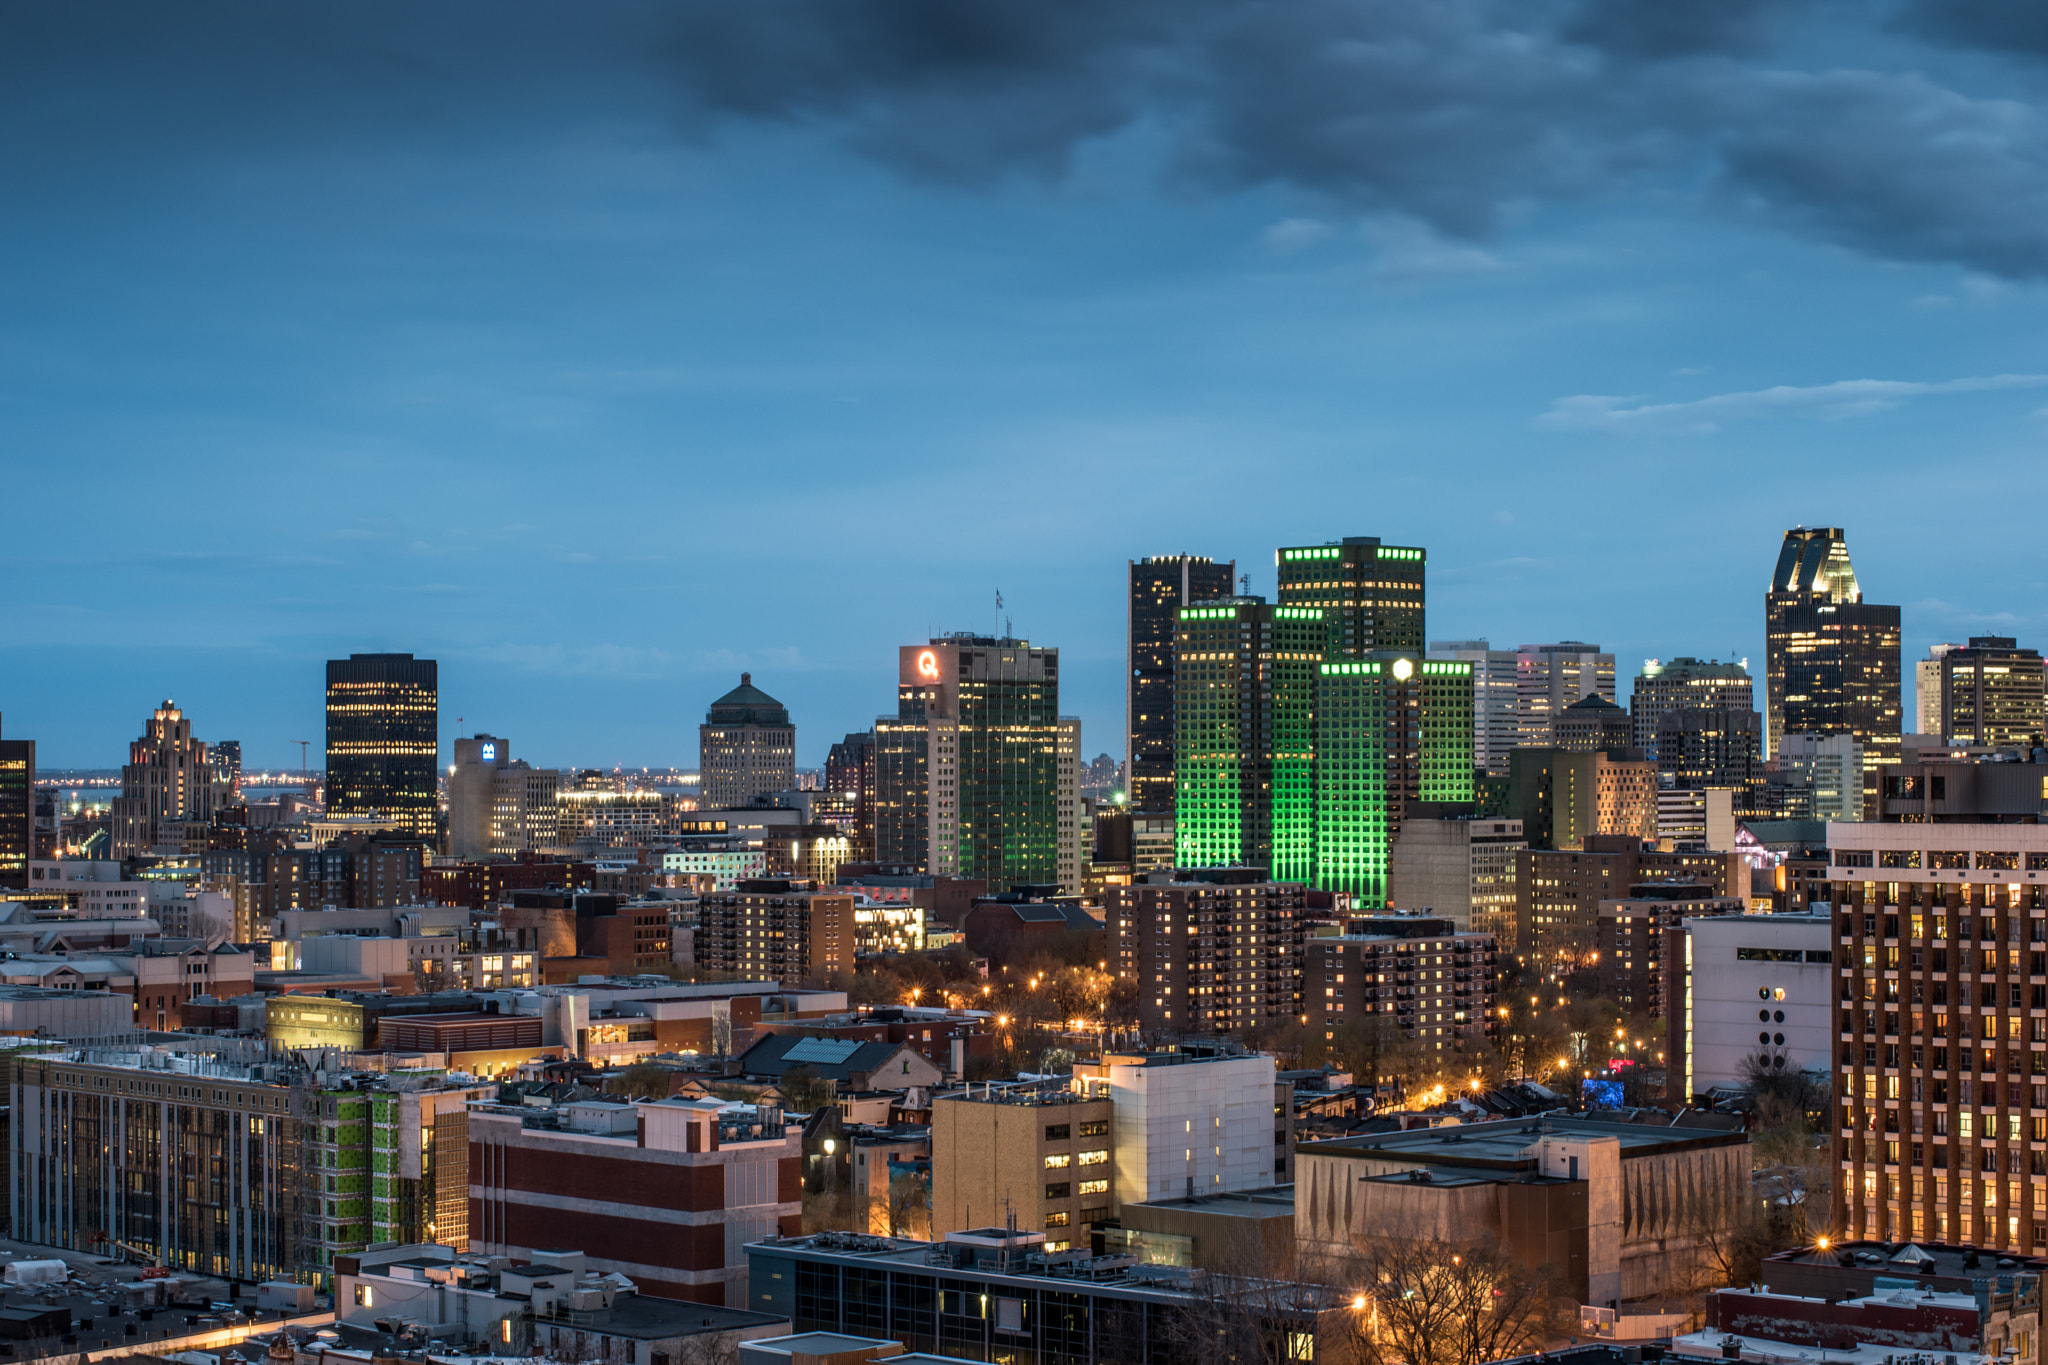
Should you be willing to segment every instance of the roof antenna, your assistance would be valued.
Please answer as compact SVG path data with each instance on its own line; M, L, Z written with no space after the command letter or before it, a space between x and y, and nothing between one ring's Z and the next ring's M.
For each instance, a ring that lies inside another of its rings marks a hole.
M1249 573L1240 575L1240 580L1242 595L1249 596L1250 594L1249 584L1250 584Z

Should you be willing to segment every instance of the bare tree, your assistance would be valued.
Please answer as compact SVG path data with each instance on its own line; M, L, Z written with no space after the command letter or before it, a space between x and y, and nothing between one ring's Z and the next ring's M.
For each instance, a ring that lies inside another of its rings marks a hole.
M1555 1281L1521 1263L1503 1243L1490 1236L1456 1239L1415 1231L1397 1231L1359 1239L1350 1258L1328 1267L1323 1278L1353 1287L1346 1312L1335 1319L1337 1334L1359 1365L1474 1365L1513 1356L1560 1341L1566 1329L1562 1306L1569 1297Z

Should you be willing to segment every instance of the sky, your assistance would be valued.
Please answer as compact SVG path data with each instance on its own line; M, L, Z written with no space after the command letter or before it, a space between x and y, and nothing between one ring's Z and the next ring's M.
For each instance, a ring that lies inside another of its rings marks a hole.
M2037 512L2048 489L2048 10L1996 0L1033 0L788 0L313 4L17 0L0 9L0 461L10 533L0 541L0 718L51 767L114 767L156 703L175 698L203 739L241 739L248 766L290 766L322 732L323 660L356 651L406 651L440 660L443 738L488 729L537 766L693 765L703 709L747 672L793 711L801 765L894 706L896 646L998 624L1063 653L1061 709L1083 717L1085 751L1122 754L1125 561L1181 552L1228 558L1270 595L1275 547L1363 535L1428 547L1431 638L1598 642L1630 677L1648 656L1762 657L1761 599L1785 527L1841 525L1868 599L1902 605L1907 666L1932 642L1992 632L2048 642Z

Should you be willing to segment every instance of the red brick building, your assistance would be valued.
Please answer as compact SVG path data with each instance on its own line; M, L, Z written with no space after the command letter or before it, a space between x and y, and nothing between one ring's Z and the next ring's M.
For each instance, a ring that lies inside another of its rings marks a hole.
M590 1269L625 1274L643 1294L744 1308L747 1298L746 1243L801 1230L801 1132L775 1109L734 1106L715 1100L666 1100L649 1103L573 1102L548 1111L473 1104L469 1115L470 1250L528 1260L546 1248L574 1245L588 1248Z

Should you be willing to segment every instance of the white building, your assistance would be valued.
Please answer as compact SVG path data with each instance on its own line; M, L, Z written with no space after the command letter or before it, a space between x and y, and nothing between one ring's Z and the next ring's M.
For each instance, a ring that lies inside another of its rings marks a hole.
M1474 710L1474 767L1496 777L1508 775L1509 752L1520 743L1517 686L1519 654L1511 650L1493 650L1485 639L1440 641L1431 643L1427 657L1437 660L1460 660L1473 664Z
M1113 1189L1117 1205L1267 1187L1275 1184L1276 1072L1273 1057L1264 1054L1220 1056L1181 1052L1111 1053L1097 1063L1075 1063L1075 1086L1091 1097L1106 1095L1112 1100ZM1277 1156L1284 1176L1285 1152Z
M1789 734L1781 737L1777 760L1781 771L1805 774L1813 794L1813 819L1823 821L1860 821L1862 814L1862 752L1854 737L1848 734L1831 735ZM1935 695L1937 711L1940 699L1938 664Z
M1681 851L1731 852L1736 848L1736 824L1733 812L1733 791L1727 788L1698 789L1660 788L1657 794L1657 835L1659 846Z
M1404 820L1390 854L1389 891L1391 905L1405 910L1425 910L1452 919L1460 931L1489 932L1508 942L1513 940L1516 897L1515 854L1528 846L1521 820L1475 818L1421 819L1412 816Z
M80 918L97 919L141 918L147 915L152 883L122 880L122 863L111 860L36 860L30 861L28 891L45 894L56 893L64 896L68 905Z
M1716 1087L1743 1085L1746 1063L1760 1057L1774 1070L1802 1070L1826 1078L1833 1070L1833 990L1831 907L1823 906L1807 913L1730 915L1687 920L1687 974L1682 1043L1687 1097Z

